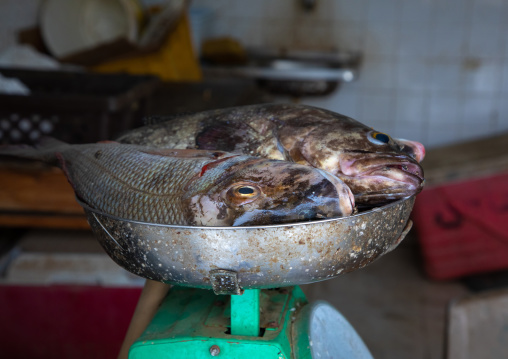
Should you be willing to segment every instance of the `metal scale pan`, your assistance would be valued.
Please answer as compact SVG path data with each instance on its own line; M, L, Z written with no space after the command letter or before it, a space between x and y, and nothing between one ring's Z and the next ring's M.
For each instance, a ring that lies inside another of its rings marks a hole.
M122 267L139 276L161 282L183 286L212 289L218 294L239 293L244 289L283 287L310 283L329 279L365 266L380 256L394 249L404 237L411 227L409 216L414 203L414 196L352 216L308 222L279 225L238 227L198 227L154 224L122 219L99 212L82 203L92 230L110 257Z

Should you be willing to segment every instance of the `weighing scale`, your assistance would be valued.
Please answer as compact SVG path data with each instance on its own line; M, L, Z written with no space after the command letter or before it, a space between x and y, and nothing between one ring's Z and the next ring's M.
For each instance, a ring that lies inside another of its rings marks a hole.
M241 227L197 227L153 224L122 219L99 212L82 203L92 230L105 250L114 261L132 273L151 280L174 285L162 302L152 321L130 349L129 358L248 358L279 359L328 358L373 358L352 326L330 305L323 301L309 304L298 285L330 279L363 267L395 248L403 239L411 227L409 216L414 203L414 196L396 202L348 217L278 225Z

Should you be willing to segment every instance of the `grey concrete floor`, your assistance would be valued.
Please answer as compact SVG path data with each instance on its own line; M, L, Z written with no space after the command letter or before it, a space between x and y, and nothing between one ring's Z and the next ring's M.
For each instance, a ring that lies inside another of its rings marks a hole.
M446 341L447 308L450 301L469 293L468 289L458 281L438 282L427 279L423 272L418 244L414 231L411 231L406 239L394 251L383 256L367 267L331 280L302 286L309 301L326 300L345 316L365 342L375 359L427 359L444 358Z

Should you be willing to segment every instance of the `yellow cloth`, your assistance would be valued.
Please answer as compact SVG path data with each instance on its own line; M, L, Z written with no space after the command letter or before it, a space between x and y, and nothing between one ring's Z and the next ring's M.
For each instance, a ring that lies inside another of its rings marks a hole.
M158 75L162 80L169 81L200 81L202 77L201 69L193 51L189 20L187 15L184 15L178 22L175 29L169 34L160 49L154 52L134 57L109 61L93 67L92 70L100 72L126 72L131 74L146 75Z

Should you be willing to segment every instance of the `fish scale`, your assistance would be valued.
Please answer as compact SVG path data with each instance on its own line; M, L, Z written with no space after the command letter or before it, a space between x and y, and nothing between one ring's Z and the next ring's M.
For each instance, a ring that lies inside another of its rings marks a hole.
M77 176L72 185L81 189L77 194L91 206L107 213L111 213L121 217L135 218L140 221L157 222L163 221L177 223L185 222L184 213L175 197L182 194L183 188L191 176L210 160L187 162L171 158L160 157L161 161L153 162L153 156L146 154L142 152L133 156L132 152L117 148L113 148L109 151L103 151L104 155L97 160L94 156L96 149L80 150L81 160L70 164L77 173L84 173L84 176ZM141 191L156 197L147 197L148 202L139 200L143 195ZM104 163L108 165L99 171L89 170ZM164 181L159 173L163 173L167 177L171 177L171 181ZM95 187L96 182L106 183L104 187ZM67 156L72 157L78 155L70 152ZM95 193L94 197L88 194ZM157 176L156 181L151 181Z

